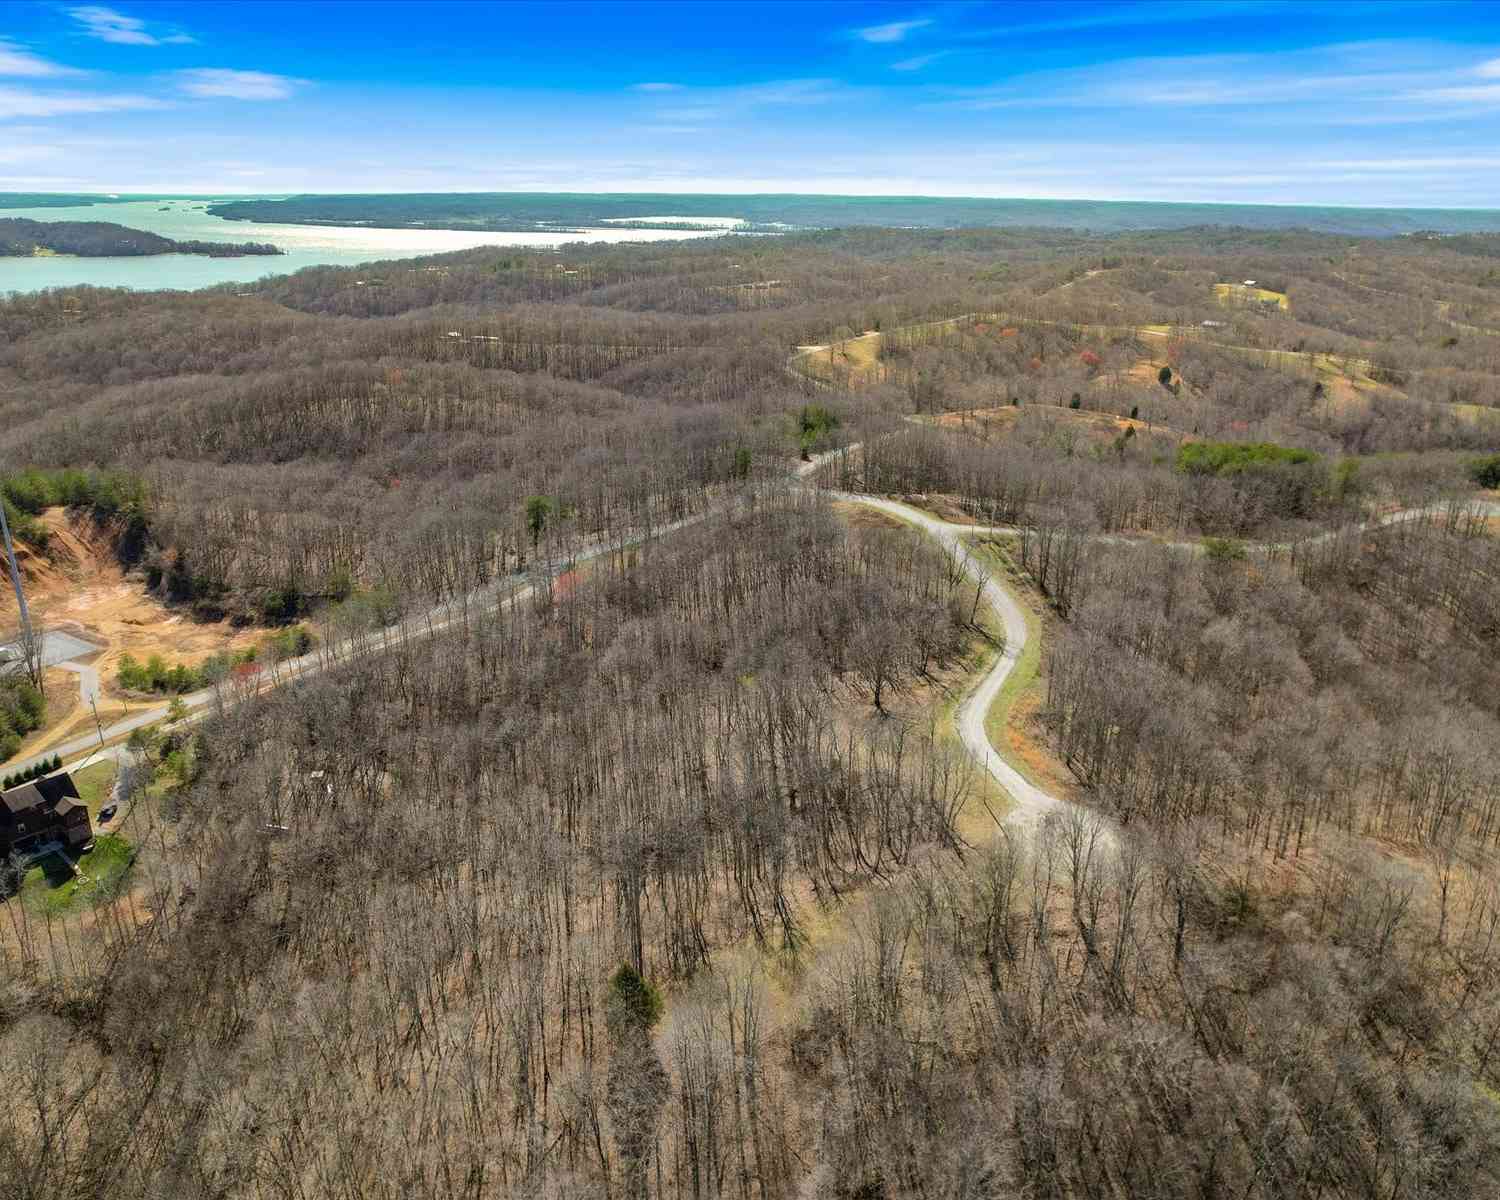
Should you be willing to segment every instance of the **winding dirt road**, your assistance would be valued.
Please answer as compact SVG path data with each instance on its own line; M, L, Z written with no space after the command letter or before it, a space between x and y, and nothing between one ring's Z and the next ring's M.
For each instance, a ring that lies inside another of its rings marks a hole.
M969 551L962 537L972 531L971 527L950 524L902 503L877 497L835 492L830 497L873 508L923 530L950 553L973 582L981 587L983 598L1004 625L1004 648L975 689L962 701L957 714L957 726L962 743L973 758L993 777L1014 802L1005 820L1011 825L1032 826L1047 814L1070 803L1035 786L1001 756L990 741L986 729L986 716L1017 666L1028 639L1027 619L1019 603Z

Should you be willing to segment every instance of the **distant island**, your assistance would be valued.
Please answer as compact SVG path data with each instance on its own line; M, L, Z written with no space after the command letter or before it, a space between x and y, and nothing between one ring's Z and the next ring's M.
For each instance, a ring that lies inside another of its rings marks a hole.
M0 209L20 209L62 207L82 207L121 202L121 197L114 195L63 193L0 192Z
M451 193L383 195L302 195L276 199L246 199L209 204L208 213L221 219L306 225L441 230L477 232L572 233L604 227L710 233L730 226L745 231L781 231L789 226L746 221L725 207L731 197L524 193ZM837 223L835 208L829 208L815 224ZM741 208L761 198L733 198Z
M554 234L609 228L768 234L856 227L944 229L1001 227L1075 229L1106 233L1215 226L1273 231L1295 228L1362 236L1395 236L1433 228L1448 233L1482 233L1500 229L1500 214L1493 210L1452 210L1005 198L778 194L548 193L413 193L409 194L313 194L210 202L206 211L221 219L322 226Z
M20 218L0 218L0 257L30 257L54 254L84 257L128 257L167 254L192 254L218 258L283 254L279 247L266 243L230 243L199 241L178 241L152 233L108 222L47 222Z

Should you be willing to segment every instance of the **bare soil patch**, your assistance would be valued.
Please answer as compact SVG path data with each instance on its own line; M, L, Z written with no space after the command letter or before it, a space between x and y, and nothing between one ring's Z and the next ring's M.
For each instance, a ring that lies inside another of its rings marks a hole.
M855 528L905 528L899 520L885 513L861 504L847 501L837 501L832 506L834 513L849 526Z
M1102 434L1111 440L1128 428L1133 428L1139 433L1149 432L1174 437L1186 436L1159 424L1105 412L1049 405L1032 404L1023 406L1003 406L995 408L949 412L935 418L935 423L944 428L990 435L1012 431L1028 414L1045 413L1049 418L1061 420L1078 426L1093 434Z
M142 662L155 654L170 662L196 665L216 653L237 651L257 643L265 632L251 628L236 629L226 622L199 623L153 596L120 565L106 535L85 518L71 517L65 509L52 509L41 517L50 534L46 555L21 542L16 547L32 619L46 629L70 633L102 648L98 654L79 660L97 670L103 692L98 715L104 724L162 702L123 695L114 682L121 658L127 654ZM78 675L55 667L45 675L48 710L47 724L24 742L21 756L39 753L94 726L94 714L81 701ZM0 630L10 633L19 626L18 606L8 586L0 590Z

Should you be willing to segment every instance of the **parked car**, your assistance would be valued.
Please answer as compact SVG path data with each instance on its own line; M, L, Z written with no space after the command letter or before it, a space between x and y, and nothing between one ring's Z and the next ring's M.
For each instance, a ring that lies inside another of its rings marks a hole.
M112 803L106 805L100 809L98 816L98 823L103 824L108 822L113 819L117 811L117 805Z

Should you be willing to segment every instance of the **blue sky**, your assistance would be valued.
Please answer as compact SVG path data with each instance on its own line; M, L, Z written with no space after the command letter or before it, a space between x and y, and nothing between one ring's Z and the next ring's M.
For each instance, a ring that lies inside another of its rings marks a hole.
M527 190L905 194L1500 207L1500 4L1147 0L1141 3L482 4L478 3L18 3L0 0L0 190L204 192Z

